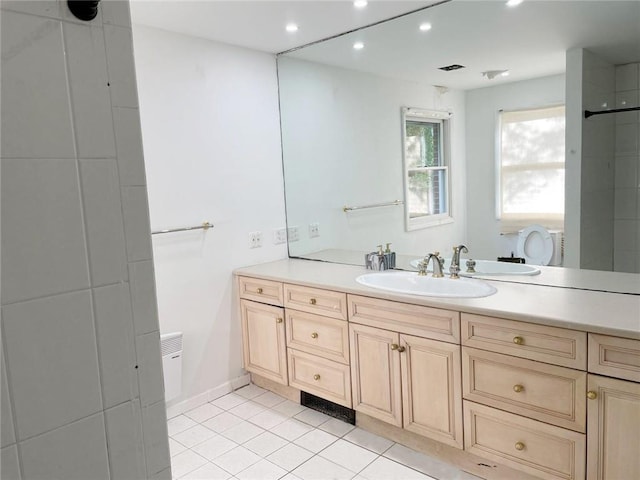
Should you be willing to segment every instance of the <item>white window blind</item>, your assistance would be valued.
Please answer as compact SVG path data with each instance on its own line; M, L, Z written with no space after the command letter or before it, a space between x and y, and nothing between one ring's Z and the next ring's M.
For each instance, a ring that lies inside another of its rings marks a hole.
M501 231L512 231L534 223L540 224L548 228L562 228L564 221L565 135L565 106L555 106L528 110L510 111L501 111L499 115L498 162L499 174L498 217L501 221Z

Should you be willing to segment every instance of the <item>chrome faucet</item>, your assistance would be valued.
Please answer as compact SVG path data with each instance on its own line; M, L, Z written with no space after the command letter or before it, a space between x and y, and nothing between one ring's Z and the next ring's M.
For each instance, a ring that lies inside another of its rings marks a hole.
M430 262L433 258L433 277L439 278L443 277L442 266L443 268L443 262L439 256L439 252L435 252L427 255L418 265L419 270L418 275L422 276L426 275L426 271Z
M466 246L462 244L453 248L453 255L451 260L451 264L449 268L450 278L455 279L459 279L460 265L460 252L467 253L469 252Z

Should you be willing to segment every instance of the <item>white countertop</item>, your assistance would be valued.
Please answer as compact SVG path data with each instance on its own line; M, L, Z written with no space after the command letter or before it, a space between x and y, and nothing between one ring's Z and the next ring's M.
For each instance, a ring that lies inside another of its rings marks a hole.
M356 282L357 277L370 271L361 266L347 265L300 259L286 259L279 261L241 268L234 271L235 275L243 275L284 282L421 305L525 321L559 327L636 339L640 339L640 295L614 293L521 283L485 280L497 288L497 294L482 298L444 298L398 294L364 286Z
M541 274L529 276L507 275L494 276L490 275L477 275L473 278L551 286L574 288L589 290L633 294L640 295L640 274L545 266L535 266L541 270ZM301 255L302 259L321 260L333 263L364 266L364 252L338 249L326 249L322 251ZM416 271L409 263L420 256L397 254L396 263L397 268L410 271ZM461 262L463 265L469 255L464 255Z

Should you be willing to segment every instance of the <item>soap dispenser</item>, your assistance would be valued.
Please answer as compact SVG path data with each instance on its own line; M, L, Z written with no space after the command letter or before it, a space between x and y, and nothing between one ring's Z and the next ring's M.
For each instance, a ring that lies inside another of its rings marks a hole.
M388 269L394 269L396 265L396 253L391 251L390 247L392 243L386 243L386 248L384 252L385 259L386 265Z

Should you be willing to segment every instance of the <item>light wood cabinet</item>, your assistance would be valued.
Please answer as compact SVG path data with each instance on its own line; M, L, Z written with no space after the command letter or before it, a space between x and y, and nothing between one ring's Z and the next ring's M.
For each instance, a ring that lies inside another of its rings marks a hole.
M289 385L346 407L351 408L352 404L350 371L349 366L289 348L288 353Z
M640 384L627 381L589 374L588 378L587 427L587 442L589 453L587 464L587 480L623 480L640 478Z
M628 339L610 336L600 335L590 333L588 337L589 356L588 367L590 372L606 375L633 381L640 382L640 340Z
M284 312L282 308L242 299L240 301L243 344L244 365L246 370L264 377L281 384L288 384L284 320Z
M354 409L397 426L458 448L462 448L462 412L460 346L351 323L350 328Z
M400 354L402 378L403 416L403 427L408 430L458 448L463 448L463 435L460 346L453 344L406 335L400 335L400 347L406 349Z
M464 400L465 433L465 450L475 454L506 465L543 479L564 480L580 480L584 478L586 449L585 442L585 435Z

